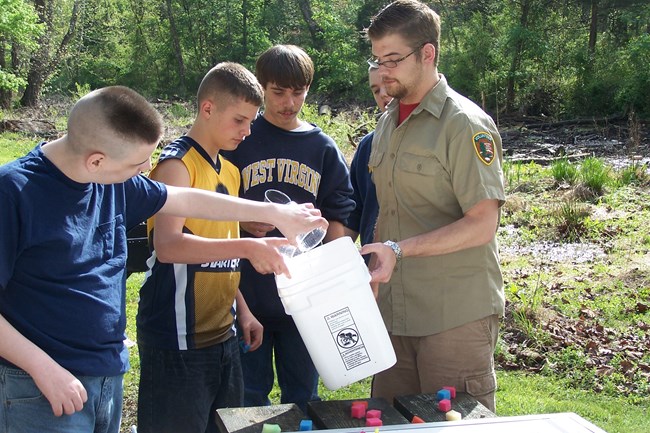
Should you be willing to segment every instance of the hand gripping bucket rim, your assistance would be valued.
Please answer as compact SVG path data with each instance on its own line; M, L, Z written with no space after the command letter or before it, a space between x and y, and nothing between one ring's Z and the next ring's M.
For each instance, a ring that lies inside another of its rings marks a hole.
M370 277L364 261L350 237L343 237L295 257L285 260L293 277L276 276L278 292L287 313L292 316L315 365L326 387L333 390L380 372L393 365L396 360L390 340L369 284Z

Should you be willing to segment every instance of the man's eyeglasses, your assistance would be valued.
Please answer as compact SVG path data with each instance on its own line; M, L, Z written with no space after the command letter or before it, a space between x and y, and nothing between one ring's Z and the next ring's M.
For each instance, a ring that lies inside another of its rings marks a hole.
M381 62L374 58L367 59L367 63L373 68L378 68L381 66L388 68L393 68L397 67L399 63L403 61L413 54L418 51L422 47L419 47L408 54L402 57L395 60L388 60Z

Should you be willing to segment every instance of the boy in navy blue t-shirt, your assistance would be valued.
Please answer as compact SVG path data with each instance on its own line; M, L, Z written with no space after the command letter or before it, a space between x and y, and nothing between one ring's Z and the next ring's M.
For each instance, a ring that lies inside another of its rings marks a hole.
M276 206L188 188L167 187L138 174L151 168L150 158L163 133L162 116L140 95L127 87L113 86L91 92L76 103L69 116L67 134L54 141L40 144L26 156L0 167L0 328L0 424L9 431L118 432L121 416L123 375L128 369L128 351L125 346L126 231L156 213L219 220L244 220L253 213L260 219L279 225L289 239L316 226L326 226L318 211L307 206ZM287 271L282 258L278 270Z

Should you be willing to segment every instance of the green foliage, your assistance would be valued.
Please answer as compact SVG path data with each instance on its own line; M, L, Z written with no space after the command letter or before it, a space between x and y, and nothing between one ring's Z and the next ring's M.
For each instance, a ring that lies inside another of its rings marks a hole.
M323 0L270 2L263 0L171 0L167 2L120 0L107 0L100 2L82 2L81 14L67 52L62 53L51 68L52 76L43 89L48 92L75 93L75 82L93 88L115 84L130 86L151 97L164 98L193 95L206 71L219 61L236 61L252 69L258 54L274 43L300 44L312 57L317 68L311 95L333 102L353 100L372 103L366 90L367 68L365 61L372 51L361 33L385 2L374 0ZM592 51L587 47L590 13L581 3L538 0L459 2L430 4L441 14L442 24L440 68L454 88L479 104L499 121L500 115L513 113L561 118L579 115L623 114L633 110L645 119L650 113L650 68L649 5L639 1L600 3L596 48ZM0 88L19 90L25 85L29 57L38 33L33 9L21 0L1 0L0 33L7 62L14 47L21 56L20 68L0 66ZM56 12L49 37L54 47L68 30L71 1L50 0ZM23 25L9 20L11 7L29 9L31 18Z
M83 84L75 83L75 91L73 92L73 96L75 100L76 100L80 99L92 91L91 90L90 84Z
M22 0L0 0L0 55L11 52L12 46L15 48L21 47L28 52L32 49L36 47L36 41L43 31L43 26L38 23L38 16L32 5ZM16 64L7 67L7 62L4 58L0 60L0 90L15 91L26 84L26 76L25 72L18 69ZM13 59L11 63L15 63L18 59Z
M377 119L372 111L366 111L342 112L333 115L327 114L318 114L318 106L312 103L304 104L300 115L301 119L314 124L318 126L334 140L347 159L348 163L351 161L356 146L363 136L374 129L376 124Z
M610 170L606 166L602 160L594 157L584 159L580 167L580 176L584 185L596 195L600 195L604 192L604 187L611 181L610 176Z
M632 39L626 45L618 50L619 58L615 63L619 77L626 77L620 83L615 98L616 106L621 107L620 111L634 110L645 116L650 116L650 103L647 96L650 94L650 71L647 65L650 64L650 34L646 33Z
M640 164L637 160L633 160L631 164L622 169L619 174L617 184L618 186L637 185L641 185L646 184L650 182L650 177L648 174L650 169L647 164Z
M367 66L363 57L365 53L358 50L356 30L350 24L334 13L333 8L334 4L330 4L330 6L319 11L314 17L319 23L323 29L323 48L319 50L313 49L309 50L316 67L315 83L317 92L331 100L339 100L350 97L363 100L370 100L370 93L367 89Z
M647 67L650 57L650 34L640 30L647 25L647 18L650 14L650 4L639 4L627 10L612 10L609 19L613 26L600 35L596 53L590 56L585 50L576 58L578 71L575 94L572 98L576 105L572 108L576 114L620 114L633 110L642 115L647 117L650 112L650 100L646 96L650 90L650 72Z
M586 221L589 215L589 210L584 204L573 201L565 201L559 205L555 212L555 224L561 240L568 242L578 242L584 239L588 232Z
M16 91L22 86L26 85L27 81L23 78L16 75L0 69L0 89L12 91Z
M497 44L499 40L496 36L502 31L497 24L483 13L477 12L472 14L466 25L462 25L451 33L452 26L458 24L453 21L443 20L443 41L445 45L441 47L440 68L446 75L451 85L459 92L469 97L490 112L497 112L504 103L503 99L504 95L502 87L504 72L497 67L500 59Z
M22 0L0 0L0 40L4 43L11 42L19 44L26 48L36 48L36 38L41 35L44 29L42 25L38 23L38 16L32 5Z
M553 177L558 184L566 183L570 185L576 184L575 183L578 178L578 171L577 167L573 164L566 158L562 158L553 162L551 166L551 172Z

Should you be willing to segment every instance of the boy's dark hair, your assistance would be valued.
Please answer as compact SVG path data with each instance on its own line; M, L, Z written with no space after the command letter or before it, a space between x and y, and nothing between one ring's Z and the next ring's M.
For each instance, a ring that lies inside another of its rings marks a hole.
M314 66L313 62L307 53L299 47L294 45L275 45L264 52L259 56L256 62L256 76L264 88L271 82L283 88L301 89L310 86L313 80L314 74Z
M215 103L224 106L229 103L234 99L241 99L253 105L261 106L263 102L263 90L253 73L240 64L232 62L222 62L213 67L204 77L199 87L197 94L197 104L200 105L202 101L208 98L213 98Z
M379 39L392 34L398 34L404 38L412 49L416 50L415 55L418 59L422 58L419 49L430 42L435 48L435 64L438 65L439 57L440 33L440 16L425 4L416 0L397 0L382 8L372 19L369 27L365 29L366 36L370 41Z
M93 97L97 97L97 105L103 113L107 126L124 137L131 137L147 143L158 143L164 131L162 116L143 96L128 87L120 86L111 86L97 90Z

